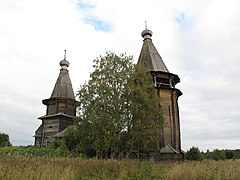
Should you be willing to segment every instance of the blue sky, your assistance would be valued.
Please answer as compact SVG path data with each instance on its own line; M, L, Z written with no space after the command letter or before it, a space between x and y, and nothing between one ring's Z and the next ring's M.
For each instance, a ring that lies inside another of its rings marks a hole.
M108 25L108 23L98 19L96 17L92 17L88 16L90 17L85 17L84 19L84 23L89 24L93 26L94 26L95 30L98 31L102 31L106 32L111 31L111 27L109 23Z
M178 12L175 18L176 22L180 24L183 24L185 21L185 14L182 12Z
M96 31L103 31L107 32L111 30L111 27L109 23L96 17L93 13L95 6L96 5L90 4L92 3L82 1L78 1L78 4L77 4L80 11L82 11L84 13L84 17L83 19L84 23L91 25L95 28Z
M33 144L33 135L40 122L37 118L45 114L46 108L41 101L50 97L60 69L59 62L63 59L64 49L68 49L67 59L70 63L69 71L75 93L81 84L88 80L89 74L92 70L92 60L108 51L130 55L137 61L142 45L141 31L145 28L144 22L147 21L149 29L153 31L152 39L170 72L179 75L181 82L176 86L184 93L179 99L181 126L182 148L186 150L193 146L197 146L200 150L213 149L239 148L240 140L239 102L240 96L240 86L238 82L240 51L240 21L240 5L237 0L179 1L175 0L165 1L157 1L153 0L145 1L139 0L136 6L136 1L118 0L113 1L103 0L99 1L95 0L59 0L57 4L54 0L1 0L0 5L0 54L1 68L0 75L3 79L0 83L0 95L1 99L0 106L0 131L9 134L13 145L24 145Z
M86 11L95 7L95 5L89 2L85 1L86 2L79 0L77 3L78 8L81 10Z

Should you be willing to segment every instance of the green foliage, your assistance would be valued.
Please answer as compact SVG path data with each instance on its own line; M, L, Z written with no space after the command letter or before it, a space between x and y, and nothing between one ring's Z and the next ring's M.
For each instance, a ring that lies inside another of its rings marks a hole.
M240 156L238 156L240 151L240 150L236 149L237 150L227 150L229 149L224 150L220 150L216 149L212 151L207 150L205 153L203 152L200 153L199 149L194 147L193 147L184 155L186 155L186 159L191 160L200 160L205 159L210 160L214 160L219 161L217 160L234 159L240 159ZM200 159L199 157L200 155Z
M199 147L191 147L193 148L189 148L191 149L187 151L185 155L187 160L195 160L193 161L203 160L203 155L198 148Z
M140 66L135 66L135 70L131 79L128 84L127 89L129 93L129 99L132 103L129 103L130 114L132 118L130 120L130 125L128 130L130 143L133 143L134 147L139 148L158 149L160 144L158 144L161 134L161 127L163 119L162 116L159 101L160 101L153 84L151 75L146 69Z
M0 147L4 147L11 146L10 140L9 139L9 135L8 135L4 133L0 133Z
M132 57L125 57L123 53L119 56L112 53L107 53L106 56L98 58L94 61L93 67L96 69L91 73L89 82L81 87L79 93L78 93L80 105L79 107L80 111L79 122L82 126L88 127L88 129L81 129L84 131L88 130L85 134L93 143L93 147L100 156L102 156L108 152L110 148L114 151L118 151L119 147L118 143L120 139L120 134L124 128L126 128L127 124L126 120L129 118L125 117L128 115L127 108L128 104L126 104L127 101L126 96L127 92L125 88L131 75L133 71Z
M64 140L62 139L57 139L49 145L50 150L51 149L55 149L55 154L60 157L63 156L61 157L69 156L70 154L70 153Z
M226 158L225 152L222 150L214 149L216 150L213 150L212 156L213 160L225 160Z
M78 152L79 137L77 136L79 136L78 132L76 128L78 127L75 126L70 126L65 133L65 135L63 139L61 140L62 144L62 147L64 142L64 145L72 152L76 152L74 153Z
M106 157L110 155L114 157L129 153L134 148L157 148L160 135L160 127L162 122L159 104L159 98L153 85L151 76L149 72L142 68L134 65L132 57L124 54L117 55L108 51L105 56L101 56L94 61L94 71L91 73L89 82L81 86L78 93L79 101L79 111L78 124L76 136L73 133L66 136L67 143L70 143L73 136L77 140L72 143L79 150L85 153L92 150L96 152L99 157Z
M216 149L212 151L207 150L206 154L205 152L204 154L205 158L211 160L225 160L226 158L229 159L233 159L234 155L233 150L229 151L231 150L220 150Z
M213 158L212 152L208 150L206 151L208 152L204 153L204 157L207 159L212 160Z
M240 159L240 149L237 149L233 151L234 155L234 157L232 158L236 159Z
M92 151L91 147L91 143L88 140L87 136L82 135L86 132L86 130L84 131L82 130L83 126L79 126L73 125L74 126L69 126L66 130L64 134L64 137L60 139L55 139L48 147L48 148L56 150L59 154L63 154L65 157L65 154L69 154L74 157L94 157L95 155L95 151ZM85 146L88 149L84 149ZM86 143L88 144L83 144ZM83 154L84 152L84 156Z
M71 156L67 149L61 148L54 149L50 148L41 148L33 146L25 147L20 147L13 146L9 147L6 147L0 148L0 156L19 156L42 157L64 157Z
M233 151L227 150L225 152L226 159L233 159L234 155Z

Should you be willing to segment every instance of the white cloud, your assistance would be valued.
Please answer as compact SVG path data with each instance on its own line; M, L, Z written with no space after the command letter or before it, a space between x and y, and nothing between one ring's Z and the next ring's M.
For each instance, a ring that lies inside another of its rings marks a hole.
M14 145L32 144L34 131L40 123L36 118L45 114L45 107L40 101L50 96L60 68L58 64L63 57L63 50L67 49L67 58L70 62L70 75L75 92L82 83L88 79L89 73L92 69L92 60L107 51L124 52L134 56L136 63L142 44L141 32L144 28L144 21L148 21L148 28L153 31L153 41L169 70L180 76L181 82L178 86L183 92L183 96L179 98L181 121L183 150L189 149L192 145L197 146L202 150L218 148L239 148L238 131L240 127L239 116L239 109L240 87L238 83L239 62L240 54L238 50L240 43L239 2L235 0L178 1L174 0L166 1L137 1L117 0L113 1L103 0L99 1L95 0L55 0L2 0L0 4L0 55L1 69L0 96L2 100L0 104L0 132L8 132ZM90 17L91 22L87 22Z

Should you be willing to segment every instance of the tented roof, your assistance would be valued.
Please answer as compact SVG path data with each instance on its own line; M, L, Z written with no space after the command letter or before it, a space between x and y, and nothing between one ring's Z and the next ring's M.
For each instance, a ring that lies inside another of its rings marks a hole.
M51 98L57 97L64 98L68 98L76 100L75 99L74 94L71 81L69 75L67 68L69 64L69 62L65 59L60 62L60 66L62 67L59 74L58 78L55 84L55 86L51 95Z
M141 51L139 58L138 63L139 64L146 68L150 71L156 71L165 72L169 73L169 72L160 55L154 45L151 38L152 34L152 31L145 29L142 33L142 35L144 39L143 45Z

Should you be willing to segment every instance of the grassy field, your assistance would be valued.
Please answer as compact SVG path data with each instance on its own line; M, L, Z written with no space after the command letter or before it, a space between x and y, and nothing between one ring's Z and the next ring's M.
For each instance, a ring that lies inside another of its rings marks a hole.
M34 157L12 156L2 156L0 159L0 179L57 179L122 179L167 179L200 180L207 179L211 180L218 179L224 179L228 180L236 179L236 180L240 179L240 160L211 161L193 162L171 163L158 163L151 161L140 161L124 160L120 161L114 160L104 160L73 158L58 158Z

